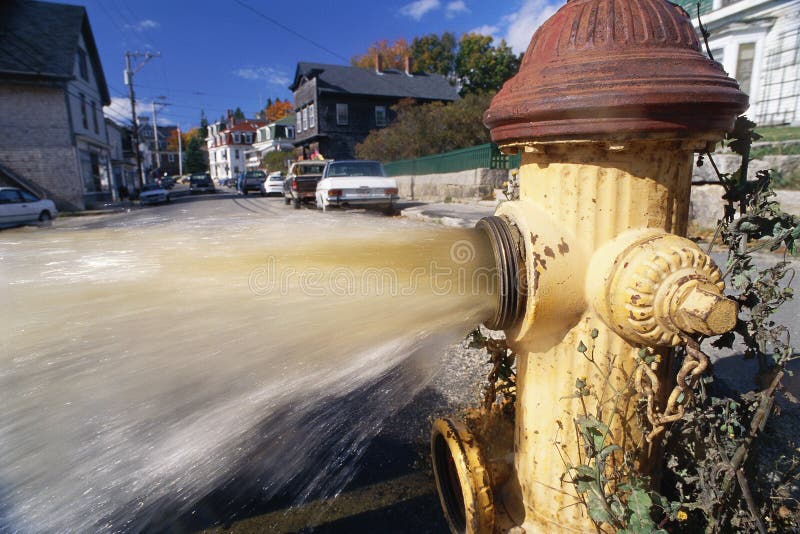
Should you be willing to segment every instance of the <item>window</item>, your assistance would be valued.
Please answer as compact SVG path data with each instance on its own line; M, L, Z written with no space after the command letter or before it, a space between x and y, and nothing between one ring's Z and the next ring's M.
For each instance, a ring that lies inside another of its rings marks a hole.
M93 126L95 133L99 133L99 128L97 116L97 110L96 105L94 101L90 101L90 105L92 113Z
M175 159L175 157L173 153L169 153L168 156L168 161L171 163L173 163Z
M297 132L302 131L301 118L301 113L298 112L296 115L296 130L299 131Z
M78 56L79 68L80 76L85 80L89 81L88 74L88 69L87 56L86 52L82 49L78 47Z
M270 128L266 128L268 129L265 129L265 140L270 140L271 138L271 132Z
M235 159L239 159L239 149L235 149Z
M80 92L79 96L80 100L80 108L82 123L84 129L88 129L88 122L86 104L86 98L84 94Z
M375 120L376 126L386 126L386 106L375 106Z
M252 142L252 134L250 133L246 133L245 136L245 144L251 144Z
M755 43L743 43L739 45L736 70L736 78L740 86L740 90L746 94L750 94L752 73L755 51Z
M238 132L234 132L233 136L233 140L235 144L240 144L241 140L241 134Z
M348 104L342 104L336 103L336 119L337 125L346 125L349 123L348 108Z
M315 125L315 106L314 104L310 104L308 108L309 122L309 127L314 129Z
M38 197L28 192L23 190L19 190L19 193L22 197L23 202L35 202L40 201Z
M0 204L16 203L21 202L19 191L15 189L6 189L1 191L0 192Z
M294 138L294 128L290 126L287 126L286 131L286 137L289 138L289 139Z
M302 110L302 129L307 131L308 127L308 109L309 108L305 107Z

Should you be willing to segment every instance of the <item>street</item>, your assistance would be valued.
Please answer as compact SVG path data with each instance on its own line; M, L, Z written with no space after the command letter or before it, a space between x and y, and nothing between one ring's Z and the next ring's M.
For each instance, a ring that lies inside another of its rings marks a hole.
M143 521L149 531L191 532L313 532L333 533L368 532L446 532L428 461L429 419L457 413L461 409L478 401L481 385L487 371L483 354L454 338L439 361L439 367L392 409L387 409L374 424L375 438L361 444L339 465L331 467L308 461L304 467L308 472L293 473L283 490L275 492L259 469L258 461L269 456L274 442L248 438L249 460L242 462L233 475L209 488L198 503L188 508L177 501L152 513L132 509L119 511ZM423 229L442 229L442 225L363 210L333 210L325 214L310 205L297 210L278 197L243 196L225 192L210 195L180 196L168 204L132 209L128 212L56 219L51 228L25 228L3 232L0 236L9 240L97 231L110 232L134 229L141 237L168 226L170 233L185 228L196 238L203 235L203 229L230 229L230 239L236 239L243 231L263 233L266 247L281 241L283 231L289 240L318 231L341 229L340 239L362 226L388 234ZM349 395L335 399L335 409L326 408L345 428L356 423L350 419L362 409L362 399L370 398L387 384L364 384ZM747 389L751 362L743 363L738 355L714 355L717 374L736 389ZM790 327L796 340L798 336L798 301L792 301L777 317ZM449 206L448 217L476 218L482 212L475 205ZM257 428L288 424L277 415L264 413ZM318 491L302 495L302 480L322 476ZM775 256L758 256L764 265ZM180 330L174 326L164 326L168 334ZM264 341L266 347L275 340L267 335ZM492 206L481 206L489 214Z

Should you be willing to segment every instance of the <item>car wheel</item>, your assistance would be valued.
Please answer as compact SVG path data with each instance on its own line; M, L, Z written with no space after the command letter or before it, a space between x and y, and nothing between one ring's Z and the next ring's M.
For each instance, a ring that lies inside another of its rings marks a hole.
M166 199L166 203L171 203L172 201L171 196L169 195L167 195Z
M51 223L52 219L52 217L49 211L42 211L39 216L38 219L40 225L43 226L47 226Z
M291 199L288 197L286 197L284 196L285 205L289 205L291 203Z
M246 195L247 197L248 193L247 189L244 189L242 193L245 197Z
M294 200L294 208L296 209L300 209L301 207L301 201L299 198Z
M396 209L392 203L390 203L384 210L384 214L391 216L396 214Z

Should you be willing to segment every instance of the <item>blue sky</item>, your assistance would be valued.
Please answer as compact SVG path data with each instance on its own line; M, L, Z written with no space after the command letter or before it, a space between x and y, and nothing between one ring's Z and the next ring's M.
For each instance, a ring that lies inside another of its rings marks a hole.
M159 106L159 123L178 124L185 130L198 124L201 108L212 121L219 118L226 109L240 106L247 116L253 116L268 98L291 99L290 85L298 60L344 64L378 40L404 38L410 42L414 36L449 31L459 34L471 31L492 35L497 40L504 38L518 52L524 51L534 30L562 3L549 0L501 0L493 3L483 0L393 0L371 1L357 0L282 2L259 0L219 0L214 2L181 0L60 0L87 8L113 102L108 114L117 121L130 116L126 87L123 81L125 51L158 51L163 56L152 60L134 76L138 108L150 112L152 100L168 102L166 106Z

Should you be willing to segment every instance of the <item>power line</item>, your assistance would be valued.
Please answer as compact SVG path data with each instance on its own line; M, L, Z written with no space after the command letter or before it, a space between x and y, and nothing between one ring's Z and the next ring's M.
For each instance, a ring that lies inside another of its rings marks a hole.
M349 60L336 52L333 51L321 44L316 42L283 24L271 17L254 8L241 0L232 0L236 3L284 30L322 50L348 63Z

